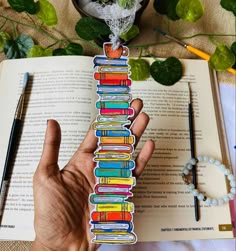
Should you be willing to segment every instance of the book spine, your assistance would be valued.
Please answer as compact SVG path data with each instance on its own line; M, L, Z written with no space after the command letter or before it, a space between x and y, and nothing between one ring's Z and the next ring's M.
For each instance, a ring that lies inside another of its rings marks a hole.
M100 85L113 85L111 86L117 85L126 86L130 86L131 84L131 80L129 79L122 80L118 79L114 79L111 81L112 80L103 79L105 80L100 80Z
M132 196L131 189L136 184L136 180L132 175L132 171L135 167L134 161L131 161L135 142L135 138L127 127L132 122L128 118L134 115L134 111L130 103L132 98L130 90L131 82L128 61L128 48L121 45L118 49L114 50L111 47L112 43L104 43L104 56L96 56L94 59L94 79L97 80L97 93L99 97L96 103L96 107L99 111L96 121L92 125L98 140L98 146L94 154L94 159L97 163L94 174L97 179L93 194L90 195L90 202L95 205L94 210L91 215L92 223L91 231L95 236L93 242L97 243L120 244L128 244L136 242L136 236L133 231L133 221L134 204L127 201L128 197ZM107 52L110 57L105 57Z
M129 185L133 185L131 186L135 185L135 178L133 177L125 178L121 178L105 177L100 177L99 179L99 183L102 184L118 184Z
M112 101L98 101L96 104L96 108L99 109L109 108L116 109L127 109L129 107L129 103L128 102Z
M130 160L131 161L115 161L111 162L101 161L98 162L98 166L102 168L122 168L133 169L135 165L134 161Z
M116 131L110 130L97 130L96 132L96 136L99 137L120 137L129 136L131 134L130 130L125 129L123 130L114 130Z
M126 201L124 200L128 197L124 195L106 195L108 194L104 195L92 194L90 196L90 202L94 204L98 204L113 203L122 203Z
M127 86L118 86L102 85L97 85L97 94L129 94L130 92L130 88Z
M100 72L96 72L94 75L95 80L114 80L118 79L123 80L127 80L128 78L128 73L112 72L105 72L107 73Z
M130 177L131 173L132 172L128 169L110 169L96 168L95 171L95 175L98 177L123 177L127 178Z
M93 212L91 216L92 220L95 221L107 222L112 221L130 221L132 220L132 216L130 212Z
M133 116L134 114L134 110L131 108L126 109L116 108L101 108L100 110L100 114L103 115L126 115Z
M134 208L133 203L127 202L126 203L116 204L97 204L96 207L96 211L99 212L111 212L109 211L116 212L133 212Z
M126 137L126 136L124 137L100 137L100 143L109 144L134 144L135 139L134 136L130 136Z
M107 57L103 56L98 56L94 58L93 63L94 61L94 65L95 67L98 66L102 65L117 66L121 66L125 65L126 67L127 63L127 59L120 58L118 59L108 59Z
M102 160L100 161L111 161L122 160L126 161L130 160L132 156L131 155L130 153L120 152L116 152L107 151L103 152L96 152L96 154L94 160L98 161Z

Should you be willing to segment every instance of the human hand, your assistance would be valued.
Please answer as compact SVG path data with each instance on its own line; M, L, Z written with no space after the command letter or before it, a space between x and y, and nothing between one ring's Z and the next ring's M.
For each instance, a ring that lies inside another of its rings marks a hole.
M93 192L93 188L96 182L93 171L96 163L93 161L94 153L97 147L97 138L95 137L94 130L90 129L78 149L64 168L60 170L57 163L58 159L61 137L60 125L55 120L49 120L47 127L42 156L34 176L33 186L34 190L34 197L35 215L34 224L36 237L31 250L55 250L59 251L63 250L90 251L95 250L99 247L91 242L92 236L90 230L90 213L92 206L88 200L89 194ZM148 115L140 112L142 108L142 100L136 99L131 104L135 112L135 115L130 129L136 138L136 145L143 133L149 121ZM136 167L133 173L136 177L140 175L150 158L154 150L154 141L148 140L136 158Z

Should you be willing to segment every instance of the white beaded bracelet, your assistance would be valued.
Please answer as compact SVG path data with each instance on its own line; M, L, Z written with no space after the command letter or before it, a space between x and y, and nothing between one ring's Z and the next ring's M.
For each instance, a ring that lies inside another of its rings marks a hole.
M197 156L196 159L193 158L189 160L182 171L182 176L184 183L188 186L188 190L201 201L206 201L204 202L208 205L214 205L212 206L222 205L229 202L229 200L233 200L236 193L236 180L234 176L228 168L223 164L219 161L214 159L214 158L206 156ZM226 175L230 183L231 188L229 193L225 195L220 198L210 198L206 196L195 188L194 184L188 180L188 176L193 167L197 162L207 162L216 166Z

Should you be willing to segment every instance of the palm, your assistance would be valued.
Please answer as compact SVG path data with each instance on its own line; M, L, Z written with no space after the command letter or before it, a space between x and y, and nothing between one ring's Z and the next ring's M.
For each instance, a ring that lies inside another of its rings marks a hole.
M34 177L35 223L36 241L42 244L46 247L54 250L67 250L71 243L77 246L77 250L94 250L98 247L91 243L92 236L90 232L90 227L89 223L91 206L88 202L89 194L93 192L93 188L96 181L93 172L95 164L93 161L94 151L97 146L97 140L91 128L81 145L64 168L60 172L57 162L60 143L60 129L58 124L54 121L50 121L47 129L42 157ZM140 173L146 164L151 155L155 145L149 141L139 155L136 162L136 174ZM142 121L140 126L133 126L132 130L138 140L145 128L148 122L148 118L146 114L139 114ZM142 107L140 100L133 103L137 115Z

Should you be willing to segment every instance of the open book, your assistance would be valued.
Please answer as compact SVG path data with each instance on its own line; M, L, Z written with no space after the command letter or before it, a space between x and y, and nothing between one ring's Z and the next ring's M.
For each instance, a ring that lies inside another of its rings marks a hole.
M223 162L227 167L231 168L230 164L221 113L217 85L214 76L209 69L206 61L198 60L182 60L184 67L184 76L180 82L168 88L157 83L151 78L142 82L133 82L131 87L133 98L143 98L144 106L144 111L148 113L151 119L147 129L138 146L138 151L146 139L154 139L156 144L156 150L146 169L137 182L132 200L135 204L134 229L139 241L177 240L233 238L233 220L235 226L234 210L227 204L215 207L200 203L200 221L196 223L194 215L193 197L188 190L181 177L180 173L190 157L190 149L188 123L188 108L189 92L187 82L191 83L193 97L194 117L197 155L208 155ZM32 177L40 159L47 119L55 119L59 121L62 131L62 139L59 163L60 167L64 166L77 148L95 117L97 111L95 104L98 98L96 91L96 83L93 78L93 62L91 57L75 56L55 57L12 60L7 60L1 63L0 68L0 176L1 179L13 117L22 86L23 72L29 72L31 76L27 91L24 113L24 124L15 163L0 231L0 239L23 240L34 240L33 220L34 212L32 182ZM197 169L199 190L205 192L208 196L217 198L227 193L226 177L215 166L200 164Z

